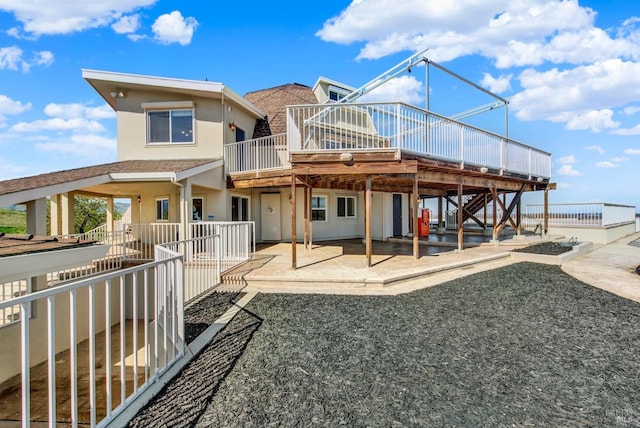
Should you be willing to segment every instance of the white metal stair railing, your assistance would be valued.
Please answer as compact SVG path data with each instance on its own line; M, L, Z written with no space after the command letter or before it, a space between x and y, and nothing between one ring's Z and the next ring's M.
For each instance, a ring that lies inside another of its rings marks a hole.
M5 348L0 380L4 380L16 374L20 376L19 409L3 409L21 414L20 425L28 428L35 420L48 422L49 426L55 426L61 418L73 426L84 424L92 426L103 426L120 413L163 373L184 355L184 337L182 279L182 256L167 249L159 249L164 253L157 261L127 269L95 276L28 294L0 303L0 310L17 305L20 311L20 323L1 329L2 334L12 333L18 340ZM44 366L45 379L32 379L34 365ZM58 386L60 381L69 382L68 390L61 392ZM40 401L38 406L31 406L32 399ZM69 370L61 370L62 364L68 364ZM39 339L44 331L47 340ZM105 351L98 352L104 343Z

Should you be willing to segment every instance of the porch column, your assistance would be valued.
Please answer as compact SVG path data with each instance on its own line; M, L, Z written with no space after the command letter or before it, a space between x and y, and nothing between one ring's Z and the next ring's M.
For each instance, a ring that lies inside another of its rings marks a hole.
M413 255L416 260L420 258L419 251L419 238L418 215L418 203L419 199L418 186L418 178L416 173L414 178L413 191L413 228Z
M39 199L30 201L26 203L26 207L27 233L40 236L44 236L47 235L46 224L47 215L46 214L47 209L46 198L41 198Z
M295 172L292 172L291 177L291 194L290 198L291 208L291 224L292 228L291 233L291 243L292 247L291 250L292 251L291 255L292 269L297 269L296 244L296 185L296 177Z
M58 196L60 196L60 211L59 209L60 217L60 233L63 235L69 235L75 233L74 226L74 193L63 193Z
M106 226L107 232L112 232L113 230L113 223L114 205L114 201L113 197L108 197L107 199L106 220Z
M372 183L371 176L367 176L366 182L365 199L365 237L366 257L366 261L367 267L371 267L372 253L371 219L372 197Z
M307 186L305 186L304 189L304 206L303 210L304 226L304 236L303 240L304 240L303 244L305 249L307 249L308 241L308 226L309 222L308 209L309 204L308 195L309 191Z
M463 185L458 183L458 198L457 217L458 247L458 251L463 251L463 203L462 199L463 189Z
M180 231L181 239L191 239L190 222L192 218L191 191L191 183L189 179L185 179L183 183L180 184L180 190L179 194L180 196L178 219L180 226Z
M544 192L543 213L543 229L542 231L545 237L548 233L548 219L549 221L548 210L549 206L548 201L548 188L545 188Z
M59 194L50 195L50 235L53 236L60 234L60 211Z

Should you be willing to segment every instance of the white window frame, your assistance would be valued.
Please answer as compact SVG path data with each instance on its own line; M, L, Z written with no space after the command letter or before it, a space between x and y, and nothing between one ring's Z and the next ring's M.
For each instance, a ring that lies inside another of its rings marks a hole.
M159 197L155 199L155 213L156 221L159 222L168 222L170 217L170 207L169 198L167 197ZM158 203L162 203L162 201L166 201L167 207L166 212L167 214L167 218L165 219L158 216L159 212L158 210L159 206Z
M337 195L336 198L336 214L337 218L346 218L351 219L357 217L357 199L355 196L347 195ZM343 215L340 215L339 208L340 210L340 206L339 199L345 199L344 206L345 211ZM349 199L353 201L353 214L349 215L348 203Z
M177 101L175 102L158 102L142 103L142 106L145 111L146 129L146 144L151 146L160 145L192 145L196 143L195 128L195 111L193 102L189 101ZM191 111L191 127L190 131L191 141L172 141L172 122L171 117L173 111ZM169 141L150 141L151 131L150 117L149 114L156 112L169 112Z
M328 220L329 207L328 204L328 197L325 195L312 195L311 206L311 221L314 222L327 222ZM324 199L325 203L323 208L321 207L314 208L313 205L313 201L315 198L322 199ZM314 214L313 216L314 211L321 212L319 211L324 211L325 215L324 216L324 220L314 220Z

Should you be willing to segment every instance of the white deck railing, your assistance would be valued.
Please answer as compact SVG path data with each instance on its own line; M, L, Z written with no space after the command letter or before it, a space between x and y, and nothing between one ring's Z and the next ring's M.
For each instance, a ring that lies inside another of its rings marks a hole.
M224 155L226 172L229 174L233 173L275 169L283 168L289 166L288 154L286 138L286 134L279 134L270 136L228 144L224 145Z
M63 270L56 272L49 273L47 278L50 286L62 281L66 281L70 279L78 278L113 270L120 269L125 257L124 250L125 234L122 230L114 231L107 231L106 224L98 227L90 231L83 233L64 235L57 235L56 238L60 240L69 239L76 239L82 241L91 241L100 244L106 244L111 245L109 252L102 258L94 260L88 265Z
M579 227L583 226L600 227L606 227L615 225L635 222L636 208L632 206L621 205L605 203L583 203L579 204L548 204L548 224L554 226L564 226ZM541 224L544 220L544 206L541 204L533 204L531 205L526 205L522 217L522 222L529 227Z
M385 149L393 149L426 157L448 161L457 164L462 168L466 165L485 167L500 173L513 173L530 177L548 179L551 175L551 154L507 138L437 114L401 103L332 104L288 106L286 142L281 135L238 142L225 146L225 163L228 173L245 172L288 167L288 152L322 151L333 150L366 151Z
M135 224L124 224L125 234L123 251L127 260L154 260L154 246L170 242L175 242L185 237L180 237L180 223L155 223Z
M39 405L46 404L47 415L38 415L40 421L48 419L49 426L55 426L57 421L68 421L73 427L79 424L102 425L119 413L133 400L184 354L182 275L182 256L162 248L160 260L128 269L92 277L25 295L0 303L0 310L16 305L20 308L20 324L1 329L5 342L12 336L20 339L3 346L3 374L13 371L21 374L21 426L28 427L32 424L32 398L38 397ZM45 364L48 372L46 385L32 384L30 377L33 364ZM63 391L58 390L55 380L66 376L70 386ZM67 360L70 372L59 372L62 362ZM81 400L83 405L83 414L79 414ZM68 414L63 414L63 409L68 407ZM104 349L100 355L96 349Z

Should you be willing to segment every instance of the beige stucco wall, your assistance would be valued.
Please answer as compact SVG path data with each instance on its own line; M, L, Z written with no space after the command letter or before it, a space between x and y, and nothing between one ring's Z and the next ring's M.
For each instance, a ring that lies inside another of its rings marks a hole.
M223 143L235 142L235 132L228 126L232 122L245 131L247 139L251 138L255 125L255 118L238 105L227 100L196 97L165 92L130 91L125 98L118 99L117 125L118 153L118 160L157 159L178 159L221 158L223 154ZM192 101L194 105L194 144L157 144L147 145L146 140L147 125L145 111L142 106L143 103L177 102L178 101Z
M314 189L313 196L327 196L327 222L313 222L312 229L313 241L354 238L364 238L365 233L364 226L365 209L364 204L364 192L356 192L340 190ZM392 198L391 194L379 192L373 192L372 205L372 239L377 240L385 240L392 236L393 232L392 215ZM262 209L260 196L262 192L258 190L250 191L229 190L225 199L230 200L231 195L243 195L250 198L251 220L256 221L256 234L259 242L262 234L260 215ZM291 240L291 215L289 198L290 188L279 188L280 196L281 228L282 241ZM356 200L356 218L338 218L337 213L337 196L354 196ZM302 242L304 235L304 191L301 187L296 190L296 204L297 208L296 225L297 240ZM409 224L406 215L403 215L403 234L408 233ZM405 210L408 200L406 195L403 195L403 210ZM231 218L230 205L227 200L227 219ZM275 189L270 189L265 192L273 193Z
M621 238L635 233L635 223L633 222L610 227L578 227L556 226L549 226L548 233L552 235L561 235L569 239L575 236L579 242L592 242L596 244L607 244L615 241Z

